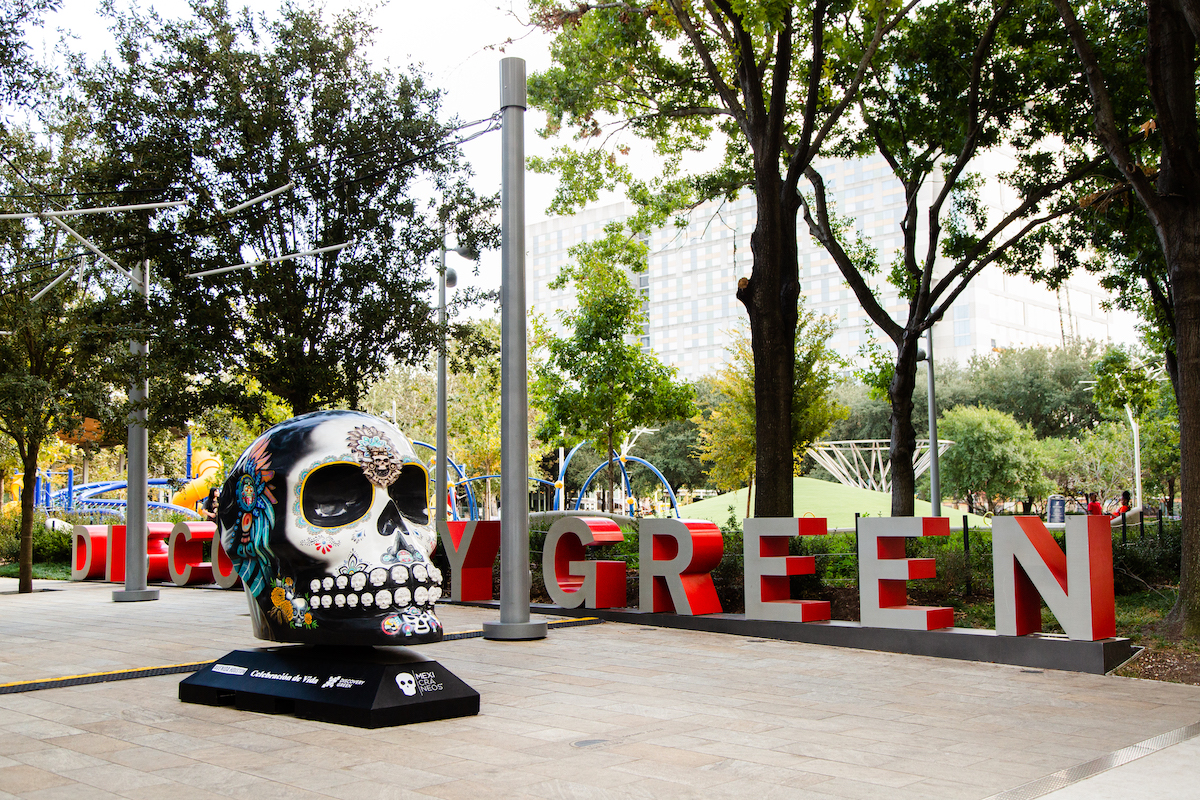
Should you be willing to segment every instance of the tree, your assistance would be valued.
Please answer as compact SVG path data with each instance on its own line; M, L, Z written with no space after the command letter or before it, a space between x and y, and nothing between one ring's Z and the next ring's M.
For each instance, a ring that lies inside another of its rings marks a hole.
M1147 477L1168 496L1168 505L1173 505L1176 481L1179 474L1180 463L1178 411L1173 391L1166 391L1161 369L1143 355L1125 347L1110 346L1093 367L1096 377L1094 393L1101 409L1111 418L1138 424L1143 477Z
M449 365L452 371L448 392L448 430L451 452L476 475L494 475L500 472L502 451L500 430L501 414L500 350L501 332L498 320L484 320L471 324L460 327L449 357ZM489 515L492 507L492 479L483 481L484 508Z
M1010 413L1018 422L1031 427L1038 438L1078 436L1098 423L1101 415L1090 389L1091 368L1098 355L1094 342L1072 341L1059 348L1038 347L1007 349L998 353L972 356L968 368L968 383L973 389L968 402Z
M1148 491L1157 491L1165 499L1166 513L1172 514L1180 472L1180 445L1178 413L1173 392L1160 390L1154 403L1140 421L1141 431L1141 460Z
M0 264L4 265L0 286L0 326L12 333L0 337L0 431L14 441L24 477L20 508L19 592L32 592L34 481L43 447L57 431L74 429L83 415L96 417L112 396L112 376L117 365L128 366L113 344L130 336L134 329L113 322L126 318L116 302L102 298L92 280L68 281L49 287L63 267L61 259L71 252L64 234L47 221L33 219L0 222ZM38 140L28 130L12 127L0 131L0 151L8 154L0 168L0 185L8 196L26 198L23 203L42 211L50 198L79 190L78 167L89 155L80 142L80 120L51 111L46 118L48 139ZM35 295L45 288L49 292L34 302Z
M57 10L61 5L61 0L0 0L0 101L7 103L22 102L36 94L37 87L48 74L46 68L31 57L25 37L26 27L41 25L44 14Z
M465 246L491 243L496 230L486 221L495 202L477 198L465 183L468 174L450 126L438 120L440 96L415 69L401 72L371 67L366 54L373 31L365 14L351 11L328 22L321 15L285 2L274 21L234 15L220 1L194 4L195 18L163 23L155 15L115 14L119 55L81 73L88 101L96 110L95 136L109 155L96 171L96 179L111 187L140 192L185 191L195 198L188 211L155 217L156 235L147 240L144 228L104 231L112 245L152 259L165 293L154 296L155 336L156 367L170 378L151 392L177 421L210 404L228 400L253 378L264 391L283 400L294 415L332 405L358 406L366 386L390 364L419 362L436 344L438 331L422 293L430 287L426 260L441 247L443 222ZM292 181L296 189L234 215L219 211ZM255 267L198 280L187 273L256 261ZM344 244L349 247L293 260L268 261L292 253ZM415 197L418 184L433 188L441 198L423 206Z
M623 184L645 214L633 223L634 231L645 230L680 207L754 187L757 211L751 276L738 284L737 297L747 309L755 364L757 513L765 517L792 515L792 442L783 432L792 429L794 348L800 290L797 256L797 216L801 207L800 182L857 96L866 69L886 36L914 5L807 2L764 3L717 0L701 5L682 1L561 4L559 0L535 0L534 23L554 34L553 67L530 78L530 101L547 112L549 133L570 125L585 144L603 135L602 121L651 142L667 163L661 179L648 183L635 180L622 163L628 147L618 139L591 149L561 148L552 159L534 162L538 168L558 170L563 177L554 210L565 213L597 198L601 190ZM724 156L717 168L690 178L680 176L681 156L706 149L713 141Z
M997 502L1005 498L1042 496L1049 485L1042 476L1043 469L1039 449L1032 431L1004 412L975 406L956 408L946 413L939 422L939 431L955 443L940 460L942 488L953 495L966 498L974 513L974 495L983 494L989 511L995 512Z
M1071 456L1078 476L1078 484L1086 492L1097 491L1102 499L1119 495L1121 491L1128 489L1134 472L1133 442L1130 428L1123 422L1105 422L1072 442Z
M674 371L630 341L641 332L644 321L641 297L629 279L629 272L645 271L646 245L623 235L620 224L611 224L602 239L577 245L569 251L577 263L566 266L553 285L557 289L573 281L579 308L559 313L568 336L553 335L543 325L535 323L536 336L547 352L546 362L536 369L532 390L536 404L545 415L538 434L545 441L555 440L563 427L570 436L590 439L598 450L608 455L608 489L612 498L616 447L632 429L687 416L693 395L689 386L674 382Z
M663 475L674 490L684 486L694 489L704 488L708 483L698 454L700 442L699 425L690 419L667 421L656 432L643 435L637 442L637 455L652 463ZM646 469L630 475L636 491L654 491L662 485L657 477Z
M1152 101L1154 116L1149 119L1124 116L1129 108L1115 103L1111 72L1105 66L1113 60L1112 48L1128 44L1110 35L1112 15L1102 3L1086 7L1082 23L1071 0L1053 0L1082 67L1079 76L1089 90L1097 142L1145 211L1162 253L1170 294L1169 322L1174 341L1175 385L1180 421L1181 493L1184 498L1200 497L1200 242L1194 234L1200 227L1200 129L1197 117L1196 39L1200 34L1200 9L1194 0L1147 0L1144 28L1139 28L1135 47L1143 53L1144 79L1133 84L1138 92ZM1200 513L1185 501L1182 518L1180 593L1168 619L1173 629L1188 636L1200 636ZM1143 147L1131 133L1141 129Z
M717 398L709 415L696 418L701 430L701 460L712 465L708 476L720 489L731 490L753 482L754 474L752 470L757 443L756 432L755 364L749 339L741 338L731 348L731 361L714 380ZM847 414L847 409L837 403L833 396L837 368L843 365L841 360L827 345L836 330L836 320L801 308L796 331L793 400L790 437L793 462L792 475L800 474L805 455L809 447L826 433L832 425Z
M1048 11L1040 4L1018 0L978 0L969 3L939 2L920 7L882 47L880 57L870 65L859 105L861 124L849 125L835 152L844 155L881 154L905 192L908 207L899 223L900 244L882 281L877 253L849 232L850 223L835 212L818 168L807 172L813 192L802 208L811 234L828 250L861 306L894 347L886 391L891 407L892 516L913 515L916 433L913 418L918 353L924 333L944 316L973 278L990 265L1010 269L1040 257L1040 251L1057 233L1046 224L1075 210L1069 187L1096 170L1099 160L1063 147L1056 129L1061 43L1047 32ZM1016 195L1012 206L992 213L984 203L982 171L998 152L1013 156L1016 168L995 178ZM907 305L896 315L884 296L894 288Z

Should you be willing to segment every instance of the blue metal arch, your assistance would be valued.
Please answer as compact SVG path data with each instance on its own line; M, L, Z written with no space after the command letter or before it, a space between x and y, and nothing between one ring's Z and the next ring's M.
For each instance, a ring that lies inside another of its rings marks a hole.
M617 462L622 474L627 497L632 498L633 494L630 480L624 463L610 450L610 456L608 460L599 466L590 474L581 487L579 496L576 503L575 510L579 510L583 495L593 479L601 470L606 468L613 460Z
M474 481L497 478L501 478L501 474L493 474L477 476L466 479L465 483L469 484ZM527 481L539 483L554 488L555 484L552 482L544 479L533 477L527 477ZM473 511L472 515L469 519L473 520L480 518Z
M565 505L565 474L571 460L576 453L587 442L585 441L574 446L566 457L560 469L560 473L558 477L558 482L563 484L561 488L556 486L555 497L553 506L553 510L563 510L559 507Z
M627 456L627 459L643 465L652 471L659 479L668 492L671 502L673 511L678 519L681 516L679 510L676 496L664 475L652 464L643 458L633 456Z
M469 519L477 519L477 501L467 479L463 467L447 455L446 460L461 479L455 483L465 485L467 495ZM420 441L413 440L414 445L423 447L433 452L436 458L437 452L435 447ZM456 521L459 517L456 503L451 503L452 516Z

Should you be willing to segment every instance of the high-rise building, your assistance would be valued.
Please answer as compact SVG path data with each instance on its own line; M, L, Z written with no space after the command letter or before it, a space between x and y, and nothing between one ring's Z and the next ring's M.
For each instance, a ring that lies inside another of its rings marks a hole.
M633 277L646 299L647 321L641 344L688 379L712 373L726 362L731 338L748 332L748 316L735 295L738 280L752 271L751 237L757 214L753 195L748 192L731 202L715 201L698 206L689 216L686 227L668 226L651 234L648 271ZM1076 275L1058 292L990 265L977 275L934 328L935 359L965 362L971 355L1006 348L1061 344L1069 339L1122 340L1133 331L1127 316L1101 308L1107 294L1089 274ZM901 244L899 223L905 208L903 191L880 156L868 159L824 164L821 169L840 215L853 220L859 233L877 248L882 267L873 284L882 287L888 263ZM555 324L557 311L574 305L572 288L553 290L548 286L568 260L570 246L602 237L605 223L626 217L632 210L624 201L587 209L575 216L549 219L528 226L527 295L531 307ZM831 342L832 348L852 361L872 335L886 348L890 343L876 331L831 258L808 234L802 220L798 240L802 300L812 311L837 317L838 329ZM907 318L906 302L888 285L881 294L884 307L900 322Z

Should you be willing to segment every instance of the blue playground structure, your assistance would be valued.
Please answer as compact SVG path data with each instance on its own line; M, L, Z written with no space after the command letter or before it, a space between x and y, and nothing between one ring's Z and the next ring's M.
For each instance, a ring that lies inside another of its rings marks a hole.
M123 497L104 497L111 493L123 491L128 487L125 480L93 482L85 484L74 484L74 469L69 469L64 472L50 471L40 472L34 477L35 507L47 511L59 510L85 514L108 515L124 518L126 501ZM149 501L148 507L182 515L199 520L201 516L196 510L167 502ZM173 482L164 478L148 480L148 487L171 487ZM59 489L55 487L55 476L61 476L64 480Z
M596 468L583 483L573 509L580 510L583 497L595 477L611 463L616 462L619 466L631 513L636 508L636 501L626 464L632 462L645 466L656 476L665 488L670 499L672 512L676 518L680 517L677 497L663 474L647 460L631 455L620 456L610 451L610 459ZM466 519L476 520L481 518L481 511L471 484L477 481L499 478L500 474L482 475L468 478L463 468L451 458L446 458L450 471L449 489L453 493L459 486L464 489L467 511ZM527 478L531 482L555 489L552 510L565 510L565 474L572 458L584 443L580 443L573 448L563 461L557 480L553 482L533 477ZM450 503L451 520L465 519L460 513L456 495L455 501ZM428 450L436 454L436 448L424 442L414 441L414 445Z
M127 482L123 480L75 484L73 468L64 472L40 471L35 477L35 506L48 512L55 509L81 513L125 517L126 500L122 497L105 497L127 489ZM450 472L449 489L454 495L454 501L450 503L451 520L480 520L482 512L472 484L483 480L499 478L498 474L468 477L463 467L450 458L446 458ZM631 515L636 509L636 501L627 467L629 461L650 469L666 489L674 516L680 516L677 498L665 477L655 466L645 459L627 454L622 456L610 452L609 460L594 469L584 482L574 505L574 510L580 510L583 498L597 475L611 463L616 463L619 467ZM581 447L583 443L574 446L562 462L557 480L551 481L531 477L528 481L554 489L552 511L565 510L565 473L572 459ZM200 520L203 516L194 509L162 501L150 501L148 507ZM148 480L148 487L178 487L165 477ZM414 445L436 453L436 448L424 442L414 441ZM462 499L465 503L465 518L460 510L459 488L463 491ZM190 475L191 447L187 451L188 471ZM54 489L56 475L63 482Z

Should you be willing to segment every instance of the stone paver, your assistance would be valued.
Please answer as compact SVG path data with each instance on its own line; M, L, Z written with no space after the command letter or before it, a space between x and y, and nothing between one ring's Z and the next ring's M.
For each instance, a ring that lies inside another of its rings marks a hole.
M180 674L0 696L0 798L204 798L208 797L299 798L700 798L984 798L1200 720L1200 688L1102 676L1045 671L608 623L552 630L546 640L531 642L448 641L420 648L480 691L483 709L477 717L372 731L178 702ZM157 603L112 604L110 584L40 584L57 590L30 595L0 594L0 683L205 660L255 645L241 592L164 587ZM1110 781L1155 758L1154 775L1195 788L1198 746L1186 742L1112 771ZM438 610L449 631L477 629L496 612L444 605ZM15 590L15 581L0 578L0 592Z

